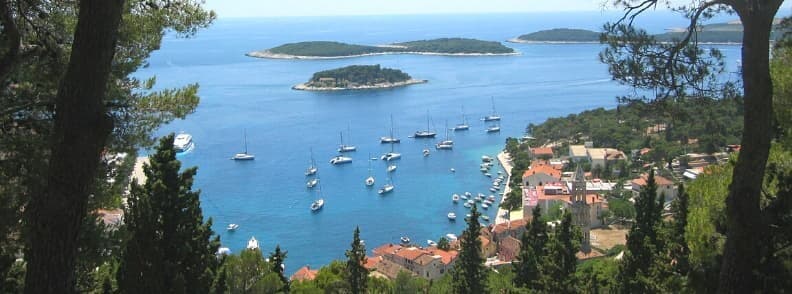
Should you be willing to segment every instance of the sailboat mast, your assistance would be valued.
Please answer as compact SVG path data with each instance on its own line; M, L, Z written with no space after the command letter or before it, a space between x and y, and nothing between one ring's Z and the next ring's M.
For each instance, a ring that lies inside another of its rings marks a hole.
M246 128L244 131L244 152L245 154L249 153L247 151L247 147L246 132Z

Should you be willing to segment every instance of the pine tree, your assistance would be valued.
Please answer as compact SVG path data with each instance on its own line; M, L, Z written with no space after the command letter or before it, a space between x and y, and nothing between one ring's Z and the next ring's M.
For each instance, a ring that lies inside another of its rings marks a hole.
M466 219L468 225L461 237L461 250L459 254L452 273L453 277L453 287L454 293L485 293L487 288L487 273L484 264L484 259L481 255L481 251L482 245L479 237L481 226L478 220L481 214L477 210L476 205L471 208L471 216Z
M284 292L289 293L289 279L285 276L284 271L285 265L284 267L284 262L287 256L288 251L281 251L280 245L276 245L275 251L270 254L269 259L272 268L272 272L277 273L280 279L284 285Z
M227 270L225 266L223 266L218 274L214 283L213 288L211 293L216 294L224 294L228 292L227 275Z
M546 255L541 264L542 278L542 290L549 293L577 293L575 275L577 265L577 259L575 254L579 251L580 244L579 237L572 223L572 215L568 212L564 212L561 223L555 230L546 247Z
M657 226L660 221L662 206L657 199L657 186L654 179L654 170L649 173L646 186L643 187L636 201L636 216L635 223L631 229L627 237L627 250L624 255L618 277L621 292L626 293L642 293L653 292L654 287L650 282L650 269L652 266L658 249Z
M515 273L514 282L518 287L527 287L533 289L539 289L540 273L540 262L545 254L544 249L548 239L547 230L547 226L541 219L541 210L537 205L532 212L532 220L526 225L527 231L522 235L520 252L517 258L517 262L513 264Z
M350 250L346 251L347 261L346 267L347 271L347 281L353 294L366 293L368 277L368 271L364 266L366 259L366 253L365 246L362 244L359 236L360 232L359 227L356 227L353 236L353 240Z
M672 205L672 212L674 216L673 224L673 228L670 240L671 244L669 244L670 256L675 265L675 271L682 276L687 276L690 269L690 265L688 257L690 251L685 236L687 223L688 203L689 196L685 190L684 185L680 184L678 187L678 196Z
M192 191L193 178L196 173L196 168L190 168L179 174L181 164L176 158L172 143L175 135L172 134L161 139L156 153L151 156L149 165L143 166L147 181L142 186L132 182L128 208L125 214L125 228L128 233L126 248L122 256L118 276L119 291L124 293L209 293L218 262L215 253L219 246L219 236L212 239L211 218L204 224L199 198L199 192Z

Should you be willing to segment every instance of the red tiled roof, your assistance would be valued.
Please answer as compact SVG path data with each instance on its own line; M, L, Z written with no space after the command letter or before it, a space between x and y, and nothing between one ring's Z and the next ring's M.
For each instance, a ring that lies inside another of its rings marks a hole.
M393 244L388 243L390 244L385 244L381 246L374 249L373 250L374 255L379 256L391 254L393 254L403 248L401 245Z
M291 282L292 281L299 281L314 280L318 274L318 270L311 270L309 266L305 266L301 268L290 277Z
M405 248L402 250L400 250L394 255L404 258L408 260L414 260L419 257L425 253L424 251L413 247L409 247L411 248Z
M380 256L374 256L372 257L367 257L366 262L364 265L365 268L371 271L372 270L376 269L377 266L383 258Z
M632 180L632 183L639 186L644 186L647 184L648 178L648 174L644 173L638 178ZM659 186L669 185L673 185L674 184L672 181L661 176L655 175L654 179L655 179L656 184Z
M445 251L441 250L434 248L436 249L431 249L429 250L430 254L440 256L443 263L444 264L450 264L457 257L458 253L458 251L454 250Z
M519 219L517 220L513 220L508 223L502 223L495 225L492 231L496 234L499 234L511 229L513 230L518 228L525 227L527 223L527 221L523 219Z
M541 163L536 163L531 165L530 169L526 170L523 175L523 178L539 173L543 173L560 180L561 176L561 171L554 168L550 165L543 162L539 162Z
M547 155L552 156L554 155L553 152L552 148L548 147L537 147L535 148L531 148L531 151L534 156L540 156Z
M419 256L415 261L418 265L426 265L431 263L434 259L434 257L426 254L423 254Z

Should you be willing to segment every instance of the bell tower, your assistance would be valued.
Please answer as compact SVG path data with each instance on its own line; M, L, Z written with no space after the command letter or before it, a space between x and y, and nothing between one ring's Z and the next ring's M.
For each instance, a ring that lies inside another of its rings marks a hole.
M573 215L573 223L581 228L582 235L581 251L587 254L591 252L590 239L590 207L586 200L586 186L585 175L581 167L579 165L575 173L572 186L571 199Z

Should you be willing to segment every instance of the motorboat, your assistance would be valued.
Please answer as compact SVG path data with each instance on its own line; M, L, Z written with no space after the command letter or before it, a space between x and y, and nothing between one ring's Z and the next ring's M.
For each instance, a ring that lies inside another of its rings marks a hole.
M484 175L488 177L492 177L493 176L489 173L485 173Z
M182 132L175 136L173 144L174 150L178 153L180 153L188 151L193 145L192 136L189 134Z
M405 244L409 244L410 242L410 238L406 236L402 236L400 239L401 243Z
M453 241L458 239L457 235L450 233L448 234L446 234L446 238L450 239L449 240L449 241Z
M427 240L427 242L428 246L432 246L436 247L438 244L432 240Z
M384 153L381 157L381 160L389 161L394 160L400 159L402 154L394 152L389 152L385 154Z
M491 221L490 220L490 218L486 215L482 215L481 218L482 219L487 222Z
M486 203L482 203L482 205L481 205L483 209L488 209L489 207L490 206Z
M232 223L228 225L227 228L228 231L236 231L234 230L238 229L239 225L237 224Z
M450 168L450 171L453 173L455 173L456 170L454 168Z
M247 245L246 249L252 250L259 249L259 245L257 239L256 241L255 237L251 237L248 242Z
M468 199L466 203L471 205L475 205L475 200L471 199Z
M248 154L246 135L246 130L244 133L244 152L235 154L231 159L234 160L243 161L254 160L255 156L252 154Z
M482 162L489 162L493 161L493 158L490 157L486 155L481 156Z
M324 200L322 199L318 199L314 201L313 201L310 207L311 211L317 211L323 208L324 204Z
M387 168L387 172L392 172L396 170L397 168L397 166L393 164L389 165Z
M454 221L456 218L456 214L453 212L449 212L447 215L448 219Z
M429 156L430 154L430 150L428 148L424 148L422 152L424 157Z
M496 192L498 190L496 188L492 187L491 187L488 189L492 192Z
M487 199L492 202L495 202L496 198L494 195L489 195Z
M312 188L316 186L318 184L319 180L318 178L314 178L307 181L306 186L308 188Z
M333 157L329 162L334 165L336 165L350 163L352 162L352 158L340 155Z
M465 192L464 195L468 197L472 196L472 193L468 192Z
M453 193L452 198L453 203L457 203L460 199L460 196L458 194L454 194Z
M225 247L220 247L216 253L216 255L231 255L232 253L230 249L231 248Z
M378 190L378 194L385 194L390 192L394 190L394 185L390 184L385 184L382 188Z
M467 202L464 204L462 205L467 208L471 208L472 206L473 205L468 202Z
M465 195L461 195L460 198L464 200L467 200L468 198L469 197Z

